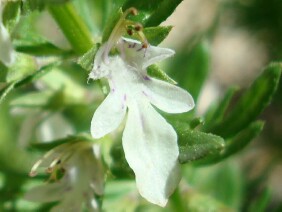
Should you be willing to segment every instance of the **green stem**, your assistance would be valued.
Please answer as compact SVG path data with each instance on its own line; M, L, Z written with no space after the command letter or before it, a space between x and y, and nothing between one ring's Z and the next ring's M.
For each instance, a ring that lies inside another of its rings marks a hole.
M82 54L88 51L93 45L91 35L85 24L81 18L77 13L74 7L71 3L65 3L67 4L57 5L53 5L48 7L49 12L55 20L73 48L76 53L81 54Z

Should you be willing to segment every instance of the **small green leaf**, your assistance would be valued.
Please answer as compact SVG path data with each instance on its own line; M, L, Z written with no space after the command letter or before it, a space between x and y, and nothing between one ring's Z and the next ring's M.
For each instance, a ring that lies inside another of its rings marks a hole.
M31 74L35 72L37 67L37 65L33 57L30 56L25 54L17 54L16 58L16 62L11 65L8 70L8 72L6 78L6 82L10 82L19 80L26 76Z
M48 42L36 43L26 43L23 41L19 40L15 40L13 43L16 50L16 51L32 55L37 56L66 56L73 55L73 51L69 51L63 50L59 48Z
M3 13L3 23L8 30L11 31L13 31L12 30L18 22L20 18L20 14L21 10L20 11L21 2L19 1L8 1L5 6Z
M186 130L182 132L177 132L178 136L178 141L180 153L179 155L179 159L180 163L186 163L197 160L212 156L212 155L217 154L224 148L224 141L221 137L211 134L209 134L194 130L195 131L188 130Z
M230 113L224 117L223 121L218 124L212 128L210 132L217 134L225 138L231 137L246 127L257 118L260 113L268 106L276 89L279 82L280 77L281 73L281 63L273 63L268 66L260 76L256 79L248 90L244 93L230 112Z
M170 64L169 68L171 76L176 80L181 87L189 91L193 97L196 102L209 71L210 57L210 51L208 43L206 41L202 41L196 45L191 49L187 48L188 44L184 46L182 51L180 51L177 57L172 58L172 62Z
M226 141L226 143L224 151L220 152L219 154L215 155L207 160L197 161L196 164L201 165L211 164L219 162L232 155L233 155L238 152L245 148L254 138L258 136L261 131L262 131L264 123L260 121L258 121L253 123L234 137Z
M164 21L172 14L176 7L180 4L182 0L154 0L156 1L146 0L139 1L133 0L128 0L124 3L123 8L124 12L127 9L131 7L135 7L138 11L138 15L129 17L133 21L142 23L144 26L149 27L161 25L159 24Z
M146 22L145 26L147 27L150 26L157 26L167 19L174 11L178 5L183 1L181 0L163 0L158 6L156 10L155 9Z
M5 87L0 90L0 104L2 103L5 98L10 92L16 88L23 86L34 81L38 79L49 72L50 71L56 66L57 66L61 63L60 62L57 62L44 66L34 73L25 77L22 79L8 83Z
M163 71L156 65L152 65L147 68L148 75L149 75L155 78L166 81L172 84L178 84L172 79Z
M82 56L78 59L77 63L83 68L89 72L92 70L93 66L93 64L96 53L98 50L100 46L99 44L95 44L93 47Z

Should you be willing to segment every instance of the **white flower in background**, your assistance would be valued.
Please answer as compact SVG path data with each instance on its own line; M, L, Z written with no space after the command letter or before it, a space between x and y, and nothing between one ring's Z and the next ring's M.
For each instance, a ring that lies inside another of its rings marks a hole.
M39 186L32 189L25 194L25 199L30 201L43 203L50 202L59 201L59 204L52 208L51 212L72 211L82 211L83 203L87 207L88 211L99 211L95 195L103 195L103 190L104 178L102 165L100 158L99 146L91 144L90 142L77 142L75 143L67 143L59 146L50 151L40 160L34 165L30 174L32 176L37 175L36 170L41 167L48 167L47 172L51 174L50 179L56 181L54 182ZM62 179L56 179L58 172L64 173Z
M10 38L9 34L7 30L4 26L2 22L2 18L3 6L2 0L0 0L0 61L4 63L7 66L11 65L15 60L15 54Z
M168 113L181 113L191 110L194 106L194 101L190 94L184 90L178 87L168 83L151 77L147 75L146 68L151 65L167 58L173 55L174 51L169 49L151 46L134 40L118 37L119 34L114 29L109 41L103 44L98 51L95 58L93 69L89 76L91 79L98 79L104 77L108 79L111 90L107 97L95 112L91 124L91 133L94 138L100 138L116 129L124 119L128 107L128 114L125 128L123 133L122 142L126 159L135 174L137 186L141 195L150 202L161 206L165 206L169 197L178 185L180 178L180 169L178 161L179 152L177 142L177 134L171 125L156 111L152 105ZM118 48L120 55L112 56L108 54L114 45Z

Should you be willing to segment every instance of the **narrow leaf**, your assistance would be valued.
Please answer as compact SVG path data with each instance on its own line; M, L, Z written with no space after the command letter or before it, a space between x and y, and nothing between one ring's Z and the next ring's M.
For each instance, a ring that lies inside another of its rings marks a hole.
M147 27L150 26L157 26L167 19L174 11L178 5L183 1L181 0L163 0L158 6L158 7L150 16L146 22L145 26Z
M224 151L218 154L213 156L213 157L206 160L197 161L196 164L199 165L204 165L211 164L219 162L232 155L233 155L238 152L245 148L253 139L259 135L263 128L263 122L259 121L253 123L233 138L229 140L227 140Z
M197 100L203 85L207 77L209 69L210 59L210 51L207 42L202 41L196 45L191 49L187 48L188 44L183 46L183 50L179 52L178 56L173 58L169 68L171 76L176 80L181 87L189 91L193 97L196 102Z
M211 129L211 132L219 135L225 138L231 137L241 130L248 126L252 122L256 119L261 112L268 106L276 89L279 82L280 77L281 73L281 67L282 67L280 63L273 63L268 66L264 71L254 82L251 86L241 97L230 113L221 122Z
M224 141L221 137L211 134L204 133L199 131L195 131L187 130L181 133L178 132L178 141L180 153L179 158L180 163L186 163L197 160L212 156L212 155L217 154L224 148Z
M34 81L38 79L49 72L50 71L56 66L57 66L61 63L60 62L57 62L44 66L34 73L25 77L24 78L20 80L14 81L8 84L3 88L0 91L0 104L2 103L5 98L10 92L16 88L23 86Z
M205 115L205 120L204 131L209 131L208 129L212 126L220 122L223 118L227 108L229 106L230 102L234 95L238 90L238 88L236 87L232 87L228 89L224 96L218 103L219 104L210 107Z

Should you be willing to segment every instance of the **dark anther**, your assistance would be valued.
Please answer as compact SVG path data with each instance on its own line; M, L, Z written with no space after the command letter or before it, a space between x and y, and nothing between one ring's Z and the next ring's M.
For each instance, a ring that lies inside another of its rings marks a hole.
M136 8L133 7L128 9L129 13L135 16L139 13L138 12Z
M143 30L143 26L142 25L138 23L138 24L135 25L134 28L136 31L140 31Z
M132 34L133 36L133 32L132 29L127 29L127 34L131 36Z

